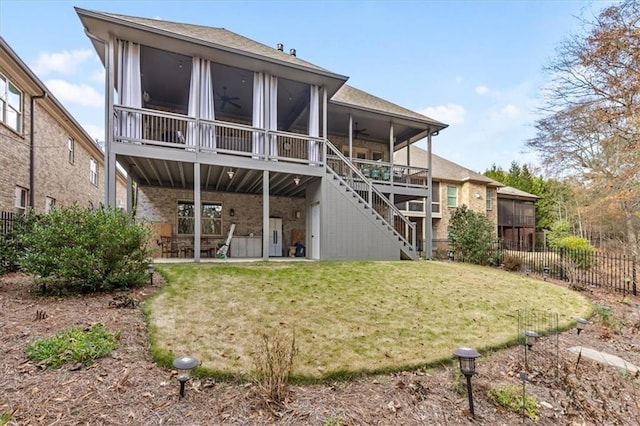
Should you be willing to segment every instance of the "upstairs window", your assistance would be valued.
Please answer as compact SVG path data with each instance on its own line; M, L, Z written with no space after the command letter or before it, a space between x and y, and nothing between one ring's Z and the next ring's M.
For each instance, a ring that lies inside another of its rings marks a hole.
M69 137L68 140L67 148L68 152L68 161L70 164L74 164L75 150L75 142L73 138Z
M448 186L447 189L447 207L457 207L458 203L457 198L457 187L455 186Z
M98 165L96 160L92 158L90 160L90 171L89 175L90 181L93 185L98 185Z
M493 210L493 192L489 189L487 187L486 194L486 210L491 211L489 210Z
M45 212L48 213L49 213L55 208L56 202L55 198L49 197L47 196L45 200Z
M18 133L22 133L22 100L23 96L21 91L10 81L4 75L0 73L0 121Z

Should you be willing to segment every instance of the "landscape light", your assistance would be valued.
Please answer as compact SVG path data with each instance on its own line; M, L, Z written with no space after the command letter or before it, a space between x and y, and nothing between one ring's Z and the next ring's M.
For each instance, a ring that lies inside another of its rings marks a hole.
M525 330L524 332L525 338L525 343L528 349L531 350L534 344L537 337L539 337L539 334L534 331L529 330Z
M476 358L480 357L480 354L474 349L467 347L461 347L454 350L453 354L459 358L460 371L465 376L467 383L467 389L470 413L475 417L472 393L471 378L476 372Z
M183 356L176 358L173 362L173 367L177 369L178 371L177 379L180 384L180 397L184 397L184 393L185 383L190 379L190 373L192 369L198 366L199 362L195 357L189 356Z
M575 318L576 322L577 334L579 335L584 328L585 326L588 322L586 319L579 317Z
M150 284L153 285L153 275L155 267L155 266L153 263L149 263L148 265L148 269L150 276Z

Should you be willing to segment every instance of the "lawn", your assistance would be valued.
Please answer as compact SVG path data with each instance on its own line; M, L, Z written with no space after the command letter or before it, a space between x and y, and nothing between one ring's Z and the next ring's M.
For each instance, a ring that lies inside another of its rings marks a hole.
M295 360L294 376L313 379L367 372L388 372L432 364L451 357L452 350L459 346L470 346L480 350L513 342L517 336L517 310L523 308L559 312L560 327L569 326L575 317L588 315L593 308L585 297L559 286L500 270L459 263L398 261L394 262L284 262L176 264L156 265L168 283L146 306L154 355L167 361L175 355L191 354L202 360L202 368L215 375L247 376L253 368L253 355L260 347L260 334L274 334L274 329L286 333L294 332L299 352Z

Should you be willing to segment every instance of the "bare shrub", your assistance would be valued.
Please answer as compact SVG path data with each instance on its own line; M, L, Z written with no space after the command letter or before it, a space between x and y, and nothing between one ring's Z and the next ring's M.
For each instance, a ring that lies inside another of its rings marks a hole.
M515 271L520 270L521 266L522 266L523 262L521 257L514 255L508 254L504 256L503 262L503 266L505 270L510 271Z
M288 395L288 382L292 369L294 363L294 359L298 351L295 340L295 333L288 334L278 328L271 331L260 333L260 342L254 356L254 362L255 370L253 376L253 380L263 398L268 403L282 404L286 399Z

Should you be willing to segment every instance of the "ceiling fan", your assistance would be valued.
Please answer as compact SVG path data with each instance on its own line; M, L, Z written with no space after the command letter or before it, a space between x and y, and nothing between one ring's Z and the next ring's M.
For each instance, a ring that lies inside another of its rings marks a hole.
M369 134L365 132L368 130L366 128L362 129L358 129L358 122L355 122L354 125L353 132L353 136L354 138L358 138L359 134L361 136L369 136Z
M227 88L225 85L223 88L223 95L217 94L220 102L220 109L224 109L227 104L229 104L236 107L237 108L241 108L241 105L233 101L239 100L240 98L236 96L231 96L227 95Z

